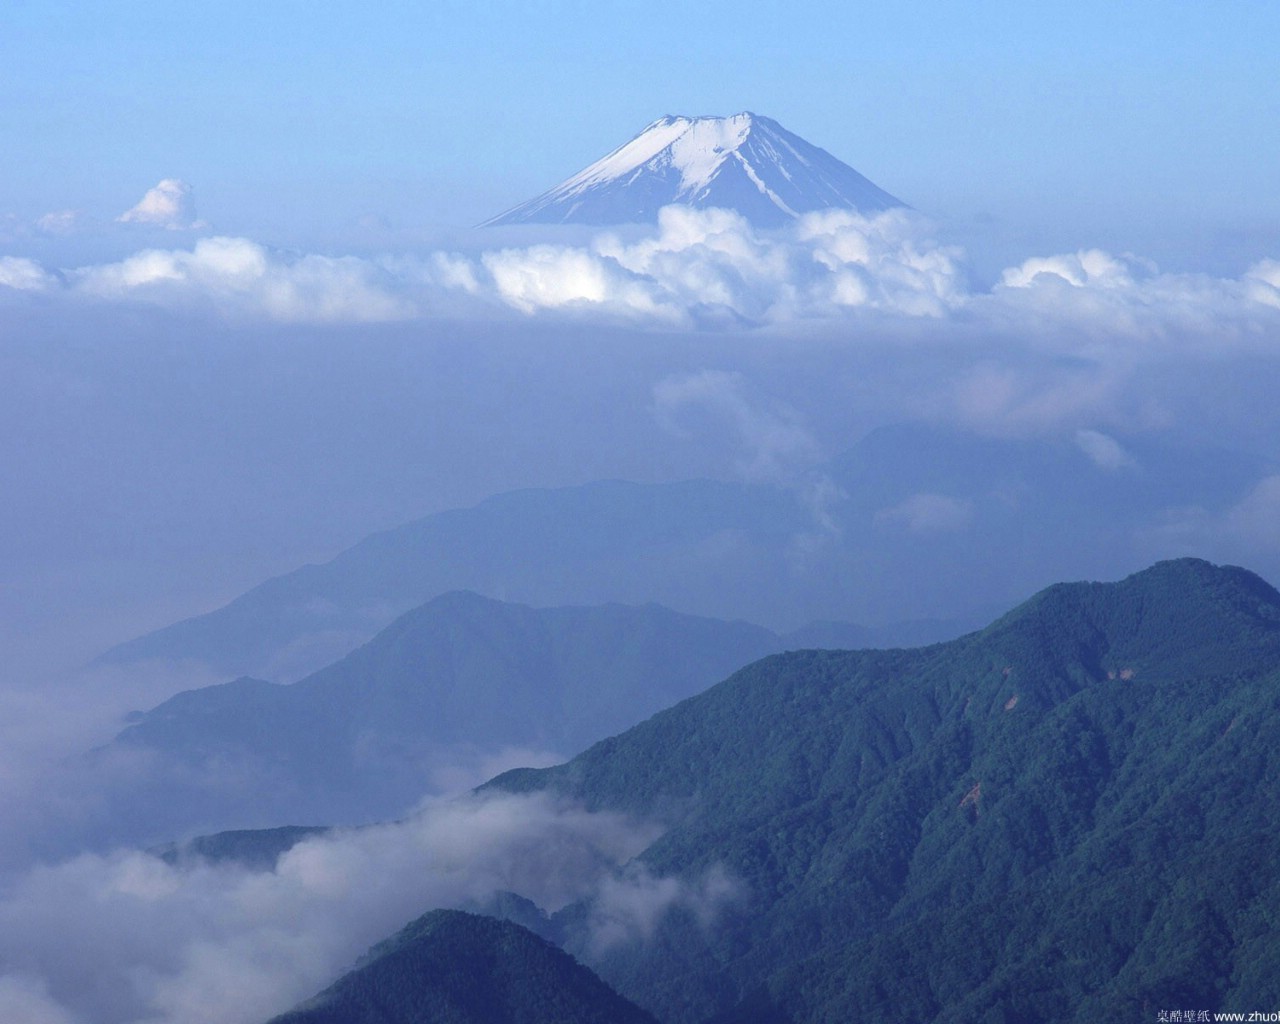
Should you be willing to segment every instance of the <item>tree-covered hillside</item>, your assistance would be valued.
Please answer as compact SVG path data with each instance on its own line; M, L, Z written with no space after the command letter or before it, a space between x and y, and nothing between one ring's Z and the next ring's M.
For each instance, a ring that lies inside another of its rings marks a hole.
M656 1024L651 1016L618 995L564 951L511 922L454 911L431 911L370 951L360 965L306 1005L274 1019L272 1024Z
M619 990L673 1024L831 1021L1134 1021L1167 1009L1247 1009L1280 1004L1280 942L1275 939L1275 908L1280 905L1280 834L1273 824L1280 788L1280 594L1246 571L1186 560L1162 563L1117 584L1074 584L1052 587L979 633L914 652L802 652L772 656L556 769L511 772L493 783L510 790L553 788L597 807L664 819L671 827L642 857L652 872L695 878L715 866L739 882L739 898L725 902L714 925L677 909L650 940L595 950L594 967ZM572 949L587 956L591 906L578 906L558 915Z

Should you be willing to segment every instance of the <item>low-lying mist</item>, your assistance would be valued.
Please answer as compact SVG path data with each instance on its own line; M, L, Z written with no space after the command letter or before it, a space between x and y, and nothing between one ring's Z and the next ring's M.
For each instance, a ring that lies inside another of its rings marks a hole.
M660 834L661 827L567 805L545 796L486 795L430 802L399 823L308 838L283 854L270 872L196 859L169 864L152 854L127 849L34 868L9 883L0 897L0 1015L6 1020L148 1024L257 1024L321 989L372 945L430 908L483 905L499 893L518 893L549 914L571 903L589 903L587 946L602 951L619 942L643 941L666 908L681 905L712 925L718 905L735 897L736 885L720 870L692 883L656 877L630 861Z

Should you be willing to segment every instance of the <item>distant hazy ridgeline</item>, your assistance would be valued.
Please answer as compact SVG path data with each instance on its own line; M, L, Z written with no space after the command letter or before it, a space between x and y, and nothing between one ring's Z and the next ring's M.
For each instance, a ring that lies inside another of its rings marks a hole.
M1217 513L1242 499L1266 468L1260 460L1228 452L1191 450L1147 442L1120 453L1127 462L1101 461L1086 446L960 434L918 425L880 429L792 485L689 481L672 484L601 482L566 488L510 492L371 536L331 560L265 582L222 608L123 644L104 655L104 662L198 662L225 676L250 675L281 682L299 678L337 659L409 609L453 589L539 606L658 603L689 614L754 622L784 633L818 620L871 624L856 645L915 644L954 637L1058 578L1115 577L1143 565L1135 551L1158 548L1170 511L1189 507Z

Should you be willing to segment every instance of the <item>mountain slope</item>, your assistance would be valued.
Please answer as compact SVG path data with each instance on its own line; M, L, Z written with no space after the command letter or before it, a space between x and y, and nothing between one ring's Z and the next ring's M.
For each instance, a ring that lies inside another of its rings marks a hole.
M486 222L486 226L532 223L568 223L598 225L655 222L659 208L672 203L733 209L758 226L775 227L808 212L832 209L856 210L868 214L904 205L846 164L790 132L772 119L746 112L727 117L668 116L653 122L627 143L550 190Z
M198 830L267 825L282 821L353 824L397 817L429 791L476 780L499 769L483 767L496 757L501 767L550 754L565 757L703 689L740 666L787 646L787 639L755 625L682 615L655 605L536 609L455 591L408 612L350 655L293 685L278 685L250 678L180 693L137 719L95 758L139 764L110 804L113 826L146 828L145 843Z
M397 935L375 947L356 968L303 1007L274 1018L272 1024L549 1024L656 1024L651 1016L621 997L563 951L516 924L456 911L434 911L411 923Z
M1280 594L1250 573L1181 559L1115 583L1053 587L977 634L917 651L796 653L772 656L556 769L512 772L492 784L514 790L553 788L589 805L667 820L671 828L642 857L652 872L695 879L716 865L740 883L743 901L726 904L710 928L689 913L671 912L651 942L617 945L591 963L617 989L671 1022L967 1021L1130 1020L1161 1007L1243 1009L1280 1000L1280 953L1267 923L1280 888L1280 839L1271 823L1280 785ZM559 914L570 948L585 953L590 906Z

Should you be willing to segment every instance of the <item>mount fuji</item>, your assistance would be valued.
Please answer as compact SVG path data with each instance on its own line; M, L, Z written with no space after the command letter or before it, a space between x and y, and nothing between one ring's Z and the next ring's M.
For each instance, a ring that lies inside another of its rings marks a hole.
M559 223L597 225L656 222L659 208L672 203L733 209L758 227L779 227L807 212L835 209L872 213L906 205L830 154L800 138L769 118L746 112L727 117L666 116L652 123L627 143L550 190L485 222L482 226Z

